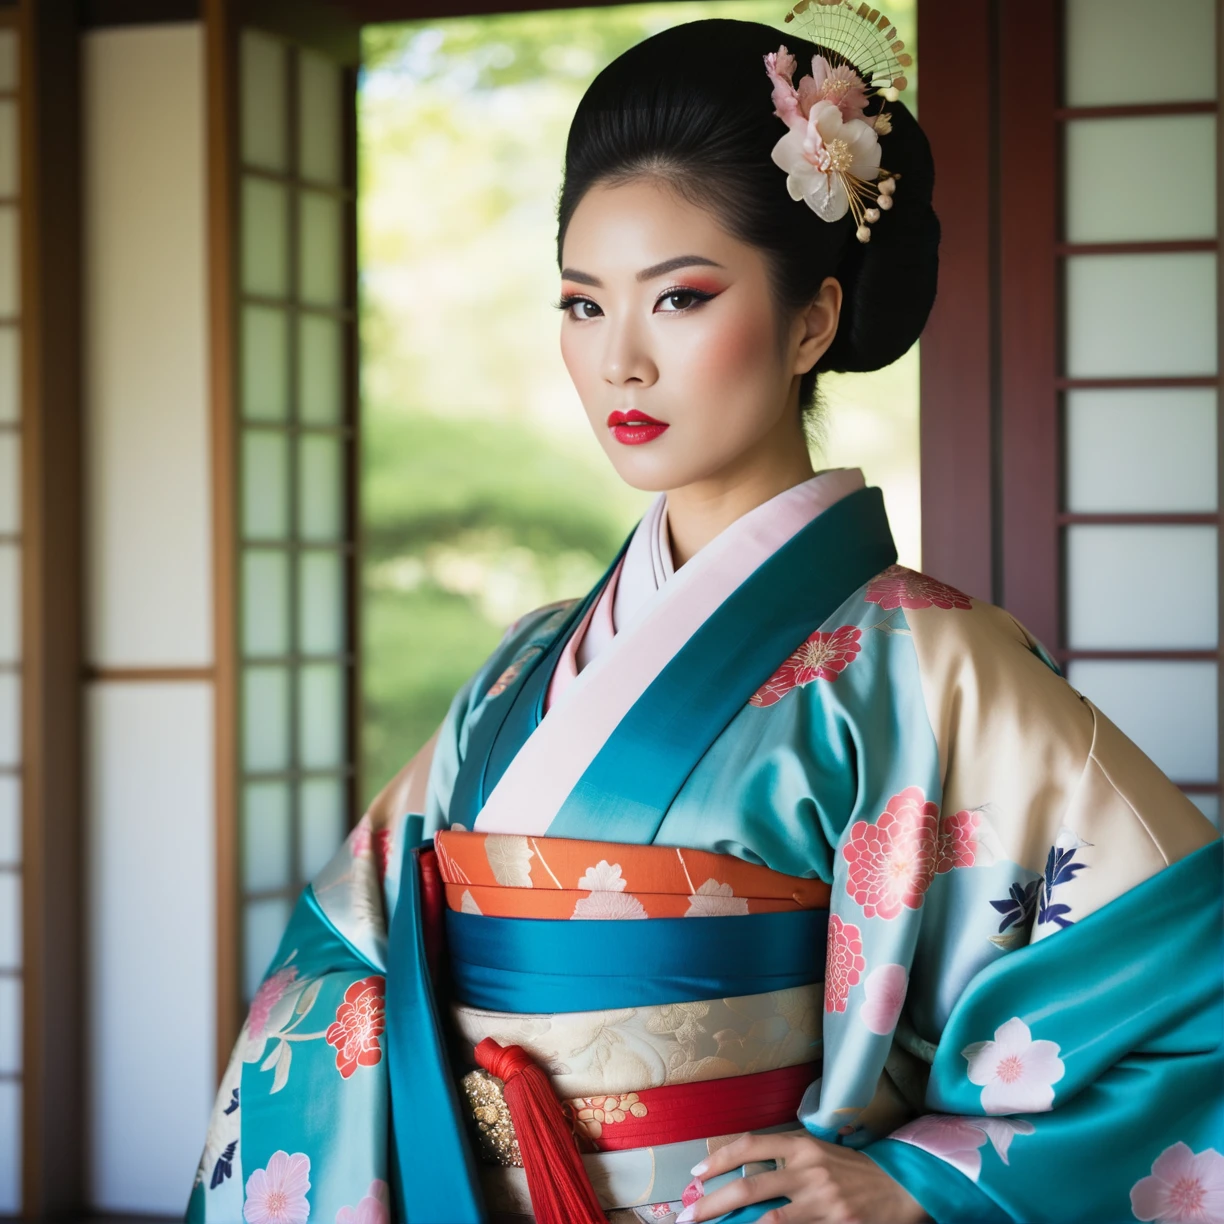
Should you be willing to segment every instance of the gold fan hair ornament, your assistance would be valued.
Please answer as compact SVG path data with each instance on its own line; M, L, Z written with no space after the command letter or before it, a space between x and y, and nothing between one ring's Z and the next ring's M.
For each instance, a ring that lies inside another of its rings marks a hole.
M827 53L812 56L812 73L793 83L797 62L784 45L762 57L773 88L774 112L789 128L772 149L772 161L787 172L786 186L793 200L803 199L823 221L839 221L849 210L856 221L856 238L865 243L871 239L871 225L892 207L897 175L881 167L880 137L891 132L891 120L883 108L870 118L865 114L869 98L878 93L893 102L907 83L903 70L913 64L889 19L864 2L856 7L851 0L800 0L784 18L789 23L799 16L805 36Z

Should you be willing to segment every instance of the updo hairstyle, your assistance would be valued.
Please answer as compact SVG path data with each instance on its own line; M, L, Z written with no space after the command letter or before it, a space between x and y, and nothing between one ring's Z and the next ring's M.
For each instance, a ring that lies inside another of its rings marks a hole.
M669 28L638 43L605 67L587 89L572 120L566 147L563 184L558 201L557 260L560 268L563 239L576 207L592 186L617 186L643 178L661 181L690 203L707 209L731 235L762 250L767 260L781 338L795 314L815 298L825 277L836 277L843 289L843 304L835 340L813 369L800 378L800 408L806 415L814 411L817 375L824 371L871 371L895 361L916 341L929 315L936 289L939 224L931 204L934 170L928 141L905 104L871 96L868 116L887 106L893 129L880 137L883 165L898 176L894 208L873 225L870 243L859 243L852 214L828 223L786 191L786 174L771 158L771 150L787 128L775 113L763 56L785 44L798 63L794 79L810 71L813 54L830 54L812 42L763 23L707 18Z

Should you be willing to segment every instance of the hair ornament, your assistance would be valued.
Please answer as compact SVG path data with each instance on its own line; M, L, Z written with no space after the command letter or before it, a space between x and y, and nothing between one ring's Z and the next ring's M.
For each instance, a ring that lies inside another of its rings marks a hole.
M903 71L913 63L888 18L864 2L856 7L851 0L799 0L785 18L788 23L801 16L804 36L827 53L812 56L812 72L794 83L797 62L784 45L763 57L767 74L773 84L774 113L789 127L771 151L772 161L787 172L786 188L794 200L802 199L825 221L839 221L849 210L856 221L856 238L865 243L871 239L871 227L892 205L898 176L881 167L880 137L891 132L891 117L882 109L869 118L865 112L870 98L877 94L894 101L908 83Z

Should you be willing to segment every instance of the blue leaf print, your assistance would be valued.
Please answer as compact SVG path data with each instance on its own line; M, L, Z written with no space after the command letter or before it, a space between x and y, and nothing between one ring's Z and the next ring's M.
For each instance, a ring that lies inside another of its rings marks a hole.
M225 1149L217 1161L211 1178L210 1189L215 1189L224 1180L232 1176L233 1170L233 1158L239 1141L233 1140Z
M1008 897L1002 900L992 900L989 904L1004 916L999 927L1000 935L1012 926L1030 926L1037 904L1037 891L1041 880L1037 879L1025 884L1019 881L1014 882L1010 887Z
M1072 911L1069 905L1052 903L1052 894L1055 887L1074 879L1077 872L1085 868L1087 864L1075 861L1074 857L1077 847L1061 849L1055 844L1049 852L1041 885L1038 913L1038 924L1053 923L1064 929L1074 921L1064 916Z
M232 1091L232 1098L223 1112L225 1115L229 1115L236 1111L239 1107L239 1090L236 1086Z

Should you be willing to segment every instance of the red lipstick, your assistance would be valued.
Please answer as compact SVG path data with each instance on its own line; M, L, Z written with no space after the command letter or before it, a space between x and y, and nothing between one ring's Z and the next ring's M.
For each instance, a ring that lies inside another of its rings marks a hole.
M660 436L668 427L668 423L660 421L639 410L632 410L628 412L613 411L609 415L606 422L617 441L627 445L636 445L646 443Z

